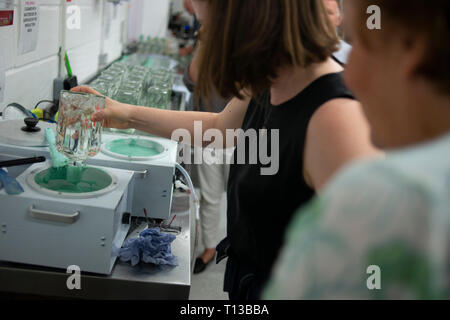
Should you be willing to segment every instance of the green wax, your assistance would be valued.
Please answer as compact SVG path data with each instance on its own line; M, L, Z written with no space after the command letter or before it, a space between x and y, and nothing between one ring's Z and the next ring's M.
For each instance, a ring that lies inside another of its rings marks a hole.
M70 166L71 165L60 168L50 168L38 173L35 177L35 182L42 188L58 192L76 194L90 193L102 190L110 186L112 182L111 176L106 172L100 169L83 166L78 167Z
M160 154L161 152L156 149L153 144L144 140L128 139L120 139L109 142L107 149L111 152L125 156L132 157L152 157Z

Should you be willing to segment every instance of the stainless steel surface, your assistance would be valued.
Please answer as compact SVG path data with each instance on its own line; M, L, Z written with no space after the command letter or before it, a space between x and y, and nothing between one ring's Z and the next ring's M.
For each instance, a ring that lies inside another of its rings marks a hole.
M191 283L191 275L194 249L192 241L195 237L195 212L192 205L182 215L177 211L177 216L172 225L182 227L182 231L172 244L172 252L178 259L178 267L163 268L145 264L140 264L134 267L127 263L117 261L111 276L102 276L91 274L81 274L81 290L68 290L66 283L71 275L62 270L37 267L0 262L0 292L28 295L36 295L50 297L92 299L131 299L148 300L171 299L188 299ZM146 226L142 224L133 230L128 237L134 237Z

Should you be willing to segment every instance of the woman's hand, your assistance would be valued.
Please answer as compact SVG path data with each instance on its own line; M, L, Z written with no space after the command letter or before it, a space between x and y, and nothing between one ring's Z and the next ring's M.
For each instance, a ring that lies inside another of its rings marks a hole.
M131 128L130 117L130 110L132 106L118 102L107 97L106 98L106 102L105 109L102 110L93 114L91 120L95 122L99 122L103 121L105 129L106 128L127 129ZM100 93L89 87L85 86L81 86L71 89L72 92L80 92L98 95L102 96Z

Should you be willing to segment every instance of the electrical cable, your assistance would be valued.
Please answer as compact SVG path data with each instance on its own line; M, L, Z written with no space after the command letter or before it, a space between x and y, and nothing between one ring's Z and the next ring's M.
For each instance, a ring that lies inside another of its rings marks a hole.
M188 184L189 189L190 187L190 192L194 199L194 204L195 208L196 218L198 221L200 218L199 212L200 210L200 202L198 197L196 193L191 179L188 173L187 172L180 164L176 163L175 162L175 166L180 172L184 177Z
M55 102L50 100L42 100L38 102L34 108L35 109L37 109L40 104L45 103L50 103L54 106L56 106Z

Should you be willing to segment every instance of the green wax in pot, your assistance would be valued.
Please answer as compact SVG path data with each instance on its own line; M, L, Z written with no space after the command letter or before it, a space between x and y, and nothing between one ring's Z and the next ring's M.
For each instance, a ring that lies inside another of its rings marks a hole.
M100 169L83 166L78 167L70 166L71 165L60 168L50 168L40 172L35 177L35 182L41 187L53 191L64 193L79 194L95 192L102 190L110 186L112 182L111 176L106 172Z
M153 143L144 140L128 139L119 139L112 141L108 144L107 149L111 152L125 156L132 157L152 157L160 154L161 152L155 147Z

